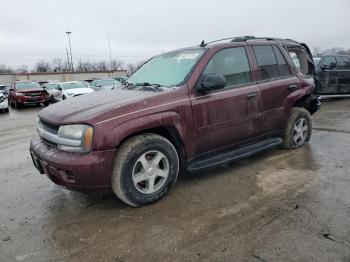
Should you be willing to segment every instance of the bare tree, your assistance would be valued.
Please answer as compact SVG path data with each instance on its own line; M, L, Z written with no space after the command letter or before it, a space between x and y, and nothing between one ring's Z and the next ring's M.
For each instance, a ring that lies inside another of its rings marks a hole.
M137 61L139 62L131 63L126 64L127 75L128 74L130 76L136 72L145 62L143 61Z
M320 55L322 53L320 48L318 47L313 47L312 51L312 55L315 56Z
M29 71L29 67L26 65L22 65L18 67L16 71L16 72L21 73L28 73Z
M119 70L123 68L124 66L124 62L120 60L116 59L112 59L110 65L110 70Z
M51 67L53 71L58 72L67 71L67 62L65 62L60 58L54 58L51 63Z
M51 71L50 63L46 61L42 60L41 60L37 62L35 66L35 71L38 72L47 72Z
M1 64L0 65L0 73L12 73L14 70L11 68L5 65Z

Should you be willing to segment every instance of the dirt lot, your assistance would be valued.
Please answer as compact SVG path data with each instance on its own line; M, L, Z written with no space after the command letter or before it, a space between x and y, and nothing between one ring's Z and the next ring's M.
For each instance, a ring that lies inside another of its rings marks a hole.
M228 166L215 169L202 174L182 177L167 197L152 206L136 209L128 207L111 194L103 195L86 195L66 190L57 186L36 171L32 164L28 150L30 137L35 136L36 113L42 108L27 108L0 115L0 261L223 261L350 261L350 100L324 102L322 110L314 115L314 131L311 143L303 148L291 151L276 149Z

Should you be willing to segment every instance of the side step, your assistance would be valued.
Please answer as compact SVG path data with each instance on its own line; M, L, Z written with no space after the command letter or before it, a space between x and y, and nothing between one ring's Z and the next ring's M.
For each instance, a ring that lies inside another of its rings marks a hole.
M256 143L247 145L247 146L232 150L233 151L227 151L218 155L213 156L196 160L190 163L187 168L187 172L192 172L197 171L201 169L208 168L228 163L237 160L248 157L263 151L276 147L282 143L282 138L270 138L263 141Z
M322 100L322 99L337 98L350 98L350 94L340 94L336 95L319 95L319 99Z

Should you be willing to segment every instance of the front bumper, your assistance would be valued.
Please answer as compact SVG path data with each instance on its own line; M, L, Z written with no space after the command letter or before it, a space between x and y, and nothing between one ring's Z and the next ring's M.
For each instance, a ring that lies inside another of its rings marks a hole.
M110 185L111 174L116 150L94 151L86 154L82 154L63 152L50 147L39 138L33 138L30 144L30 151L32 158L34 164L41 174L45 174L55 183L69 189L83 191L99 191L108 189Z
M8 108L8 103L7 98L5 101L0 103L0 109L4 109Z

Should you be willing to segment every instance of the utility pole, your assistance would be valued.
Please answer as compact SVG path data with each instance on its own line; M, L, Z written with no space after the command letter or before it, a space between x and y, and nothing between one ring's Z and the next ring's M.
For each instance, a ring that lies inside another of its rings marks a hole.
M66 33L68 37L70 51L70 55L71 65L72 71L74 71L73 61L72 56L71 45L70 36L71 32L69 31L66 32Z
M110 70L112 70L112 59L111 44L110 37L108 37L109 43L109 50L110 64Z
M68 71L70 71L71 65L70 67L70 63L68 49L66 46L67 63L68 67Z

